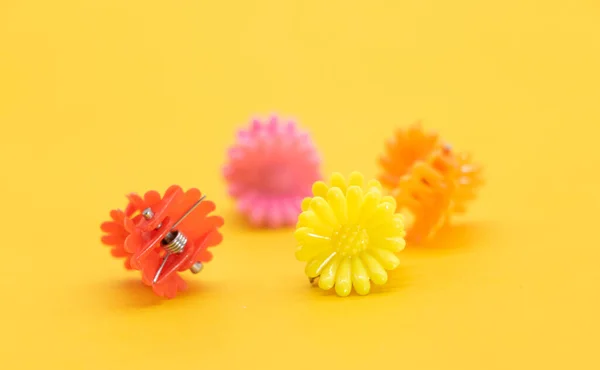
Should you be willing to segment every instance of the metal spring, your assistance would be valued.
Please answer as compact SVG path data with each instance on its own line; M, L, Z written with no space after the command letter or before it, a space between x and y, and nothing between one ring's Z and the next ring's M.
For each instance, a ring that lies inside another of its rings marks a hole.
M187 242L187 237L182 233L175 230L168 233L162 241L163 248L168 252L174 254L181 253L183 250Z
M154 277L153 283L156 284L165 265L169 256L172 254L177 254L183 251L187 243L187 238L184 234L174 229L201 203L206 197L204 194L190 209L188 209L184 215L172 225L171 231L168 232L161 242L162 247L166 250L166 254L163 258L162 262L157 271ZM190 268L190 271L195 274L199 273L203 268L203 264L197 260ZM146 220L152 219L155 215L151 208L146 208L141 213ZM156 229L160 229L162 227L162 223L157 225Z
M161 243L166 251L170 253L176 254L182 252L187 242L186 236L176 230L173 230L168 233L162 241ZM142 216L147 220L152 219L155 215L151 208L147 208L142 211ZM161 227L162 223L157 226L157 229Z

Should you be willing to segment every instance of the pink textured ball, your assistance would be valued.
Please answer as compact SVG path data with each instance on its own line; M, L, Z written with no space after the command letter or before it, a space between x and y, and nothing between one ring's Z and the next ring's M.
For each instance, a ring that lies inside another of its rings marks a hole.
M301 203L304 198L311 195L312 184L321 178L320 169L320 158L308 133L301 131L293 121L285 121L273 115L266 123L254 119L249 128L238 131L236 144L228 150L228 162L224 168L224 176L227 181L229 194L237 200L238 210L245 215L252 226L274 228L294 225L301 210Z

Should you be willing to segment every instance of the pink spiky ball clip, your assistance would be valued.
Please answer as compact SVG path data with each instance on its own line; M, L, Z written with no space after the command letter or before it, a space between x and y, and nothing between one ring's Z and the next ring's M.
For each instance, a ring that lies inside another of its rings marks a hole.
M236 143L228 150L228 161L223 170L229 193L236 201L238 209L254 227L278 228L295 225L297 218L301 211L301 201L311 194L312 184L321 178L320 167L320 157L308 133L300 129L294 121L285 120L273 115L268 121L262 121L258 119L253 120L249 127L238 131Z

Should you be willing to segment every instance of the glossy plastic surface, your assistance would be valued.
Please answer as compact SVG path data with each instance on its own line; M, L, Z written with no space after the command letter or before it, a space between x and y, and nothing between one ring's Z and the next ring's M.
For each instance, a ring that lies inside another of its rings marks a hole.
M187 288L187 284L178 273L190 269L195 262L207 263L213 258L208 248L221 244L222 238L219 229L223 224L223 218L209 214L215 210L214 202L204 200L177 225L176 230L186 236L187 242L182 252L170 255L156 282L153 281L166 253L161 242L174 225L202 196L198 189L191 189L185 192L177 185L169 187L162 198L157 191L149 191L142 197L136 194L129 194L129 204L125 212L119 210L111 212L114 221L102 224L102 229L113 232L102 239L104 243L111 242L113 247L113 255L127 258L126 268L141 270L143 282L152 288L157 295L171 299ZM141 216L140 211L150 207L155 215L149 220Z
M395 189L403 176L410 172L415 163L428 160L433 151L441 145L439 137L437 133L424 131L420 121L404 129L399 129L395 131L394 136L385 142L385 152L379 159L379 163L383 170L378 177L383 186L387 189Z
M240 130L237 135L237 142L228 150L228 163L224 166L223 173L228 185L228 192L237 202L237 208L247 219L252 226L274 228L294 225L298 216L302 199L310 194L312 184L321 178L320 169L320 158L308 133L301 131L293 121L284 121L274 115L267 121L254 120L249 128Z
M434 133L424 131L419 122L404 129L397 130L393 138L386 142L385 154L380 158L379 162L383 170L379 176L382 183L396 199L399 210L411 218L407 223L407 240L417 244L433 236L439 228L449 221L452 215L466 212L468 203L475 199L477 190L483 183L481 167L472 162L470 155L460 152L455 152Z
M318 279L318 286L325 291L334 288L338 296L349 296L353 287L358 294L365 295L370 292L371 282L377 285L386 284L388 276L386 270L393 270L401 263L395 253L403 249L405 245L404 237L405 233L402 216L396 212L396 202L391 196L382 196L380 183L376 180L372 180L365 184L363 175L355 171L347 179L339 173L334 173L328 183L319 180L312 186L313 197L306 198L302 203L302 212L299 216L295 236L298 243L296 258L306 263L305 273L311 279Z
M130 270L134 269L131 264L132 252L127 251L125 247L125 241L130 232L126 227L126 224L138 224L144 220L141 213L144 209L155 207L157 203L161 200L160 194L155 191L150 191L145 194L143 198L136 194L129 194L127 197L129 201L124 211L119 209L110 211L111 220L101 224L101 230L106 234L101 237L102 244L112 247L111 254L115 257L125 259L124 264L126 269Z
M420 161L415 164L406 175L401 178L396 189L392 190L392 194L395 198L400 212L408 212L412 219L408 226L407 240L414 243L419 243L435 233L447 220L451 211L452 197L455 190L455 184L450 172L454 167L449 167L447 172L440 172L432 165L442 159L435 155L427 162Z

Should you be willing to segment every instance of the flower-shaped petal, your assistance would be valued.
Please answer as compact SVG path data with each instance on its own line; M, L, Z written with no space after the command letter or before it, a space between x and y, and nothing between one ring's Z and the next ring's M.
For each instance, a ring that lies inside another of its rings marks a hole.
M105 234L101 239L104 244L112 247L111 254L115 257L125 259L124 264L126 269L130 270L134 268L131 259L134 251L127 247L127 238L141 219L140 213L145 209L153 206L160 201L160 194L154 191L149 191L142 197L137 194L132 193L127 196L129 201L124 211L118 210L114 210L110 212L111 221L105 222L101 225L101 229Z
M412 219L411 224L407 225L408 231L407 238L415 243L419 243L433 236L438 229L448 222L452 214L464 213L469 202L474 199L478 188L483 182L481 174L481 168L471 162L470 156L463 153L453 153L449 146L442 146L433 152L428 160L416 163L408 174L401 178L396 188L392 192L402 212L408 212Z
M464 213L468 203L475 198L477 189L483 183L480 167L472 163L470 156L464 153L456 152L440 140L437 134L425 132L419 123L404 129L398 130L393 139L387 142L384 155L379 159L382 170L379 178L386 188L390 189L400 211L407 215L407 238L413 242L418 243L434 235L439 228L449 221L452 214Z
M105 234L101 239L103 244L111 247L111 253L114 257L121 258L125 258L124 264L125 268L129 270L132 269L130 263L130 254L126 251L124 246L126 238L128 234L124 227L125 212L118 210L114 210L110 212L111 220L101 224L101 229Z
M399 129L395 132L394 137L386 142L384 154L380 157L379 162L383 170L379 177L379 179L384 186L389 189L394 189L401 177L408 173L416 162L426 160L430 155L440 144L439 136L435 133L425 131L419 121L405 129Z
M455 161L456 168L453 173L455 177L455 192L452 198L452 211L456 214L466 213L467 205L476 198L478 189L484 184L482 167L480 165L473 163L470 155L466 153L455 153Z
M198 189L191 189L185 192L178 185L173 185L161 196L157 191L148 191L142 196L133 193L128 195L129 203L124 211L116 210L111 212L112 221L103 223L100 228L107 234L101 238L104 243L113 247L112 254L116 257L126 257L126 269L141 270L143 283L152 287L155 293L166 298L172 298L180 291L186 289L187 285L179 275L180 272L190 269L198 262L209 262L213 256L208 249L221 243L223 237L218 230L223 224L223 218L211 214L215 209L214 203L206 200L199 202L202 196ZM163 242L167 234L172 231L183 234L187 240L182 250L173 254L163 262L167 254ZM151 213L144 213L145 209L151 209ZM158 273L161 264L163 269Z
M158 283L153 282L156 272L161 264L164 257L165 256L158 253L152 253L145 261L145 267L142 271L142 280L145 285L150 286L157 295L170 299L175 297L179 291L183 291L187 289L187 282L177 274L170 274L166 276Z
M302 203L302 213L298 216L297 228L294 234L298 244L295 258L306 263L305 273L311 279L318 279L319 288L327 290L334 288L339 296L348 296L353 288L359 295L369 294L371 287L371 283L381 285L387 282L387 271L397 268L400 262L394 254L404 248L404 227L401 215L397 214L395 200L390 196L382 197L381 186L375 179L365 183L364 177L360 173L354 172L347 179L339 173L333 174L329 182L318 181L313 186L313 197L305 198Z
M311 185L320 178L320 158L308 134L300 130L295 122L282 120L275 115L266 121L254 120L249 128L239 131L236 144L228 150L228 161L223 170L223 174L227 182L229 194L236 199L238 211L244 215L253 226L275 228L293 225L300 211L301 200L310 193Z
M162 226L151 233L151 237L145 238L138 233L132 233L127 240L132 239L132 244L140 243L137 247L133 247L137 252L132 260L137 264L132 264L141 270L146 284L150 285L155 293L166 298L172 298L188 287L178 273L188 270L197 262L209 262L212 258L212 254L208 249L221 243L222 236L218 229L224 225L223 218L210 214L216 208L213 202L206 200L201 201L194 209L193 206L203 197L198 189L191 189L184 193L166 192L164 200L169 195L175 195L168 204L167 209L158 209L158 213L166 215L161 222ZM187 240L182 250L178 253L166 254L163 242L167 234L173 230L174 223L180 220L175 230L184 236Z

